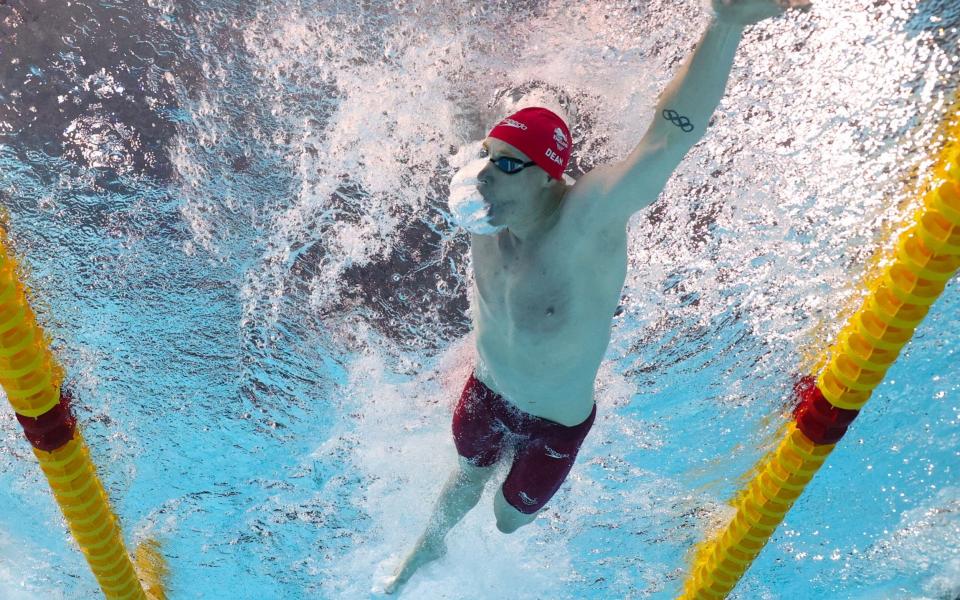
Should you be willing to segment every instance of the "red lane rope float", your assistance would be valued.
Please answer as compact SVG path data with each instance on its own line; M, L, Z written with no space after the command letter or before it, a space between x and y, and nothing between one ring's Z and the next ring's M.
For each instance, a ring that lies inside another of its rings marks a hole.
M817 377L803 376L793 390L797 404L786 434L778 446L758 463L756 476L735 498L736 515L722 531L701 543L696 550L693 564L680 599L722 599L729 594L857 415L913 333L960 266L960 120L946 126L948 144L941 153L933 175L944 180L924 196L922 208L915 213L913 225L899 239L890 265L870 288L861 308L850 318L827 353L831 357ZM956 120L957 110L950 113Z
M70 409L71 398L66 390L61 389L59 403L45 413L35 417L29 417L19 414L15 415L21 425L28 440L37 449L49 452L63 446L73 438L76 426L76 421Z
M814 376L806 376L795 386L795 395L799 400L794 413L797 429L803 433L812 443L824 445L834 444L842 438L851 422L855 419L859 411L835 407L826 399L816 385Z
M55 359L27 301L25 291L16 273L16 262L7 250L6 223L0 219L0 382L30 443L70 529L105 596L111 600L143 600L147 597L125 547L119 527L70 408L70 395L61 388L62 370ZM162 585L152 584L150 598L161 599L165 597ZM156 581L155 574L145 572L145 580Z

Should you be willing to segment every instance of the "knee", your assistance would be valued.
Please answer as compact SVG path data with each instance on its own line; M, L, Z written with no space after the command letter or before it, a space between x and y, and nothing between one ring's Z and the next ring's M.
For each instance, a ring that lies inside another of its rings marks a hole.
M503 519L498 516L496 523L497 529L502 533L506 534L510 534L514 532L527 523L523 522L507 521Z
M502 533L506 534L510 534L517 530L520 527L511 527L498 518L496 522L497 529Z
M520 528L532 522L536 517L536 513L532 514L521 513L512 508L512 513L506 515L496 514L496 525L498 530L505 534L510 534L516 531Z
M496 494L494 502L494 511L498 530L505 534L509 534L514 532L521 527L530 523L536 518L536 512L530 514L522 512L507 502L504 496L501 488Z

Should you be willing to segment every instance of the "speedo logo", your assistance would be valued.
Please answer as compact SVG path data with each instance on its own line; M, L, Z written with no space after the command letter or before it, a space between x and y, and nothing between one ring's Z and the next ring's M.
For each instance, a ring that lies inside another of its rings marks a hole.
M545 445L545 452L550 458L559 459L569 458L569 454L560 453L550 447Z
M521 500L524 504L529 506L537 503L537 499L529 497L525 492L521 491L519 494Z
M517 128L525 131L528 129L526 125L522 123L511 118L505 118L500 124L500 125Z

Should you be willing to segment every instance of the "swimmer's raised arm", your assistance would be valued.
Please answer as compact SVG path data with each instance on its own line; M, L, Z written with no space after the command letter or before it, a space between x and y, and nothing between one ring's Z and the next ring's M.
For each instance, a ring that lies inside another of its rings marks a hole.
M673 172L691 147L703 137L710 118L722 98L733 61L744 28L748 25L779 14L789 8L809 8L808 0L712 0L714 16L692 55L688 58L662 93L656 106L654 119L638 145L624 161L604 169L602 176L611 218L625 221L634 213L655 201Z

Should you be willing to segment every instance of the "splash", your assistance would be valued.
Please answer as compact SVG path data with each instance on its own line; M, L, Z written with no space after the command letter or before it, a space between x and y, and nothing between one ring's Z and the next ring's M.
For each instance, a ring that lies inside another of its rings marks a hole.
M448 417L471 364L469 236L454 224L450 184L490 125L526 103L541 104L567 117L573 139L572 177L626 156L645 132L656 97L693 45L706 16L699 0L451 4L422 0L349 4L314 0L249 3L149 1L137 10L83 3L44 5L39 36L23 28L34 20L13 0L0 7L24 15L0 24L17 28L4 51L16 58L0 92L0 194L11 212L15 242L33 269L31 282L71 373L83 384L82 416L93 450L113 467L106 481L126 519L167 539L173 589L216 584L225 574L245 582L245 597L357 597L367 592L377 566L409 544L455 459ZM781 422L782 397L806 347L819 347L854 298L860 267L887 237L876 232L910 212L930 130L942 117L942 99L957 80L955 9L902 2L843 1L816 5L811 15L766 23L749 31L707 138L691 152L656 203L629 224L629 273L597 391L600 414L568 485L534 529L503 539L491 523L490 493L458 529L450 557L420 584L425 597L481 595L486 588L508 597L654 597L678 586L685 551L722 513L723 502ZM865 414L847 460L823 483L889 531L900 526L886 503L905 489L928 498L952 476L940 471L920 482L900 461L931 456L956 423L956 354L956 342L930 334L905 351L908 368L877 400L877 410L910 424L918 420L915 398L928 398L923 425L906 454L892 457L879 441L895 434ZM15 562L32 596L85 581L82 561L62 543L58 520L32 485L35 474L9 419L0 418L3 504L13 507L2 527L18 542L40 536L38 562ZM745 580L745 598L782 593L842 595L866 585L808 558L823 539L803 532L774 542L759 571L788 581ZM832 525L838 548L862 546L875 534L857 520L823 520L835 509L818 505L796 512L805 532ZM958 304L951 288L937 322L945 332ZM948 542L950 527L936 527L922 545ZM880 471L900 486L895 492L866 476ZM44 39L56 42L54 54L42 56ZM23 581L10 569L9 589Z
M450 185L449 207L455 222L468 232L480 235L492 235L503 230L505 226L495 226L490 224L489 205L477 189L479 172L487 164L487 159L479 158L468 163L455 174Z

